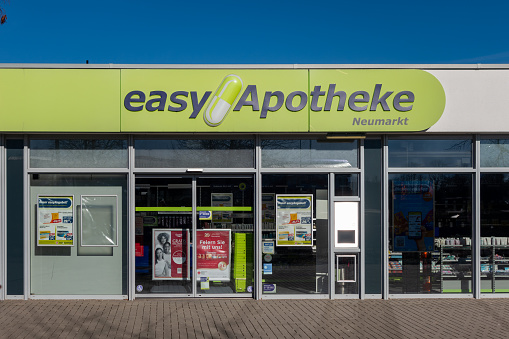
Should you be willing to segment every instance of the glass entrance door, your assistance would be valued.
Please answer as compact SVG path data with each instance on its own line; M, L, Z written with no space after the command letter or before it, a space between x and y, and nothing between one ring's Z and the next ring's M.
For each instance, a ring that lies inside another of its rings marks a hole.
M254 283L254 200L253 181L251 177L238 177L236 178L197 178L196 185L197 222L195 247L196 263L196 290L198 295L211 295L226 294L230 296L236 294L243 295L247 294L252 295Z
M150 296L252 296L254 281L254 193L252 177L140 177L136 178L135 247L135 283L137 295Z

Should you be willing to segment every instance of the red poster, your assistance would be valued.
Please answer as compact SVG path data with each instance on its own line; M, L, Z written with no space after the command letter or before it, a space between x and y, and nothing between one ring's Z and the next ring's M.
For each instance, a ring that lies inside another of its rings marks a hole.
M171 230L171 255L172 259L171 272L171 278L189 278L189 253L188 249L189 241L189 232L186 230Z
M213 230L207 229L205 230L197 230L196 252L197 258L197 281L202 277L208 277L210 281L230 281L230 242L231 230Z
M181 229L153 229L153 259L152 280L176 280L189 279L190 265L190 252L189 231Z

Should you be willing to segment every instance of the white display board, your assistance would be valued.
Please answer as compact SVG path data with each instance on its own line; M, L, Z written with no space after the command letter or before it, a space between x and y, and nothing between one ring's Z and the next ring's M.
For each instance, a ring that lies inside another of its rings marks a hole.
M359 202L334 202L334 221L335 229L334 233L335 243L335 247L343 248L348 247L359 247Z

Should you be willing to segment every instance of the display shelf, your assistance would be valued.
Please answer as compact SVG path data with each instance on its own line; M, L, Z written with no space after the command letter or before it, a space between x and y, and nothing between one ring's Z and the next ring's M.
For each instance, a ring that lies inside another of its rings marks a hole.
M440 274L440 290L442 293L463 292L471 291L472 279L472 261L470 256L465 257L463 253L458 251L471 251L471 246L467 245L444 245L439 247L439 253L440 267L439 276Z
M509 245L482 245L480 249L484 252L480 260L484 263L481 266L481 274L486 274L483 278L483 282L489 282L491 289L487 289L492 293L502 293L509 288L509 258L506 256L509 249Z

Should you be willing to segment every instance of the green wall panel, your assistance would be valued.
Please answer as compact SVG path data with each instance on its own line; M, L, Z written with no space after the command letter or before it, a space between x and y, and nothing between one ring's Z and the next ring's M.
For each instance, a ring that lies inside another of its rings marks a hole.
M0 131L7 132L120 132L119 105L120 83L120 70L68 69L0 69Z

